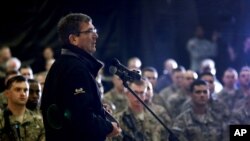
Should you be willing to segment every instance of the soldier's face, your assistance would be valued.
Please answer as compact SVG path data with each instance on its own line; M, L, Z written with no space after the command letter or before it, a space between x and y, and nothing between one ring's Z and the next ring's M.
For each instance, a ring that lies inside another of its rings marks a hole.
M124 89L123 82L117 75L114 75L112 79L113 84L115 88L119 90L123 90Z
M145 101L146 103L151 101L153 97L153 87L151 83L149 82L148 81L147 91L146 92Z
M210 93L213 93L215 89L214 80L215 79L211 76L209 75L206 75L202 76L201 80L206 81L208 84Z
M139 95L139 98L143 101L145 100L146 92L147 89L146 86L141 86L134 84L133 85L132 83L131 88L137 95L138 97ZM142 105L138 99L133 95L130 93L127 94L128 98L129 102L130 102L130 106L133 106L130 108L137 108L142 107Z
M209 99L209 90L208 86L204 85L196 85L198 86L194 86L194 89L192 93L192 100L195 105L203 106L206 105Z
M187 72L184 74L183 85L183 87L187 89L190 88L191 83L195 80L194 75L193 73Z
M155 86L157 81L158 75L156 72L146 71L143 73L143 76L147 78L151 83L153 86L154 88Z
M240 74L239 78L240 84L241 85L245 86L249 86L250 82L250 71L242 71Z
M31 83L30 86L29 92L29 96L28 101L34 104L38 104L40 99L41 93L41 85L38 83Z
M223 80L224 85L227 86L231 87L234 86L235 82L236 84L237 79L237 75L232 72L227 71L227 72L224 73Z
M33 73L31 69L29 68L24 68L20 70L21 75L22 75L28 79L33 79Z
M182 72L175 72L172 77L173 81L173 83L177 85L179 87L181 87L183 83L184 75L184 73Z
M29 91L29 86L28 82L14 82L11 87L11 88L6 91L6 93L5 93L8 99L8 103L18 105L26 105L27 99L28 101Z

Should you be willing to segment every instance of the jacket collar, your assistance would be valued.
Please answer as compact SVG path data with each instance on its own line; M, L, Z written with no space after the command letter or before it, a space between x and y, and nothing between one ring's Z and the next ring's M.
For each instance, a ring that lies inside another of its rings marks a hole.
M101 61L97 59L92 55L81 49L77 47L72 45L67 45L69 46L64 46L61 51L61 55L69 55L74 56L82 60L85 64L89 70L91 74L95 77L97 76L98 72L104 65Z

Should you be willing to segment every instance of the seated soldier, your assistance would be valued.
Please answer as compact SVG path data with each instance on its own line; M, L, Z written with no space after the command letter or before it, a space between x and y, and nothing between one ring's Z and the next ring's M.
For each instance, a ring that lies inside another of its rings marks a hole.
M183 141L221 141L225 140L225 130L223 127L223 122L219 120L218 119L216 115L211 110L208 103L209 101L209 94L210 96L209 88L208 84L204 81L199 79L194 81L191 85L191 107L179 115L176 119L173 124L173 128L174 132L178 135L180 140Z
M8 100L8 103L6 108L1 112L0 113L0 140L7 141L44 141L45 139L45 132L42 120L36 117L34 113L26 108L26 104L28 99L29 91L29 86L28 82L26 78L20 75L11 78L7 81L5 94Z
M162 125L153 117L153 115L148 112L144 111L146 110L143 105L131 92L127 91L126 94L128 101L129 105L128 106L124 111L119 114L118 115L119 122L122 129L122 135L111 139L114 141L122 141L126 140L137 141L141 140L146 141L167 141L167 133L164 129ZM145 99L147 88L147 84L145 80L139 80L141 81L136 81L129 83L129 86L142 101L146 100Z

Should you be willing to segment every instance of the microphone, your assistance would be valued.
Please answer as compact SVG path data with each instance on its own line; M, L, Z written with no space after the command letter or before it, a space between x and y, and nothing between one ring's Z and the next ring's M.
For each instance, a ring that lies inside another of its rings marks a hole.
M118 59L114 58L111 63L111 66L109 67L109 71L111 74L115 74L119 76L122 80L127 81L131 81L140 80L141 78L141 74L140 76L139 71L134 70L132 71L130 70L126 67L120 63Z

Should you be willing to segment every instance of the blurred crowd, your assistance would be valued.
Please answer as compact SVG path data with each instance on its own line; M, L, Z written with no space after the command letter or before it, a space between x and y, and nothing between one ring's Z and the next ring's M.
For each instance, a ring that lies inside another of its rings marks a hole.
M202 26L197 26L194 37L189 40L186 48L189 54L190 60L190 67L186 68L180 64L173 58L167 58L163 63L163 70L159 71L153 65L145 66L139 57L132 57L127 60L127 67L131 70L137 70L142 76L144 80L127 83L128 85L141 99L180 140L187 141L229 141L229 125L234 124L249 124L250 116L248 107L250 107L250 69L249 65L250 41L250 36L245 39L242 47L239 52L235 52L232 47L228 46L221 48L219 32L215 32L211 40L205 38ZM171 133L166 130L143 105L140 101L131 94L124 85L125 82L116 75L106 76L101 69L96 80L102 94L102 102L112 115L117 118L123 131L122 136L107 139L110 140L120 140L125 139L130 140L134 139L139 140L156 141L167 140ZM11 99L7 95L8 88L6 86L11 79L21 75L27 79L29 84L29 97L25 103L25 107L34 112L38 119L42 119L40 108L40 100L47 73L55 60L53 49L52 47L45 47L43 51L43 57L36 60L30 64L23 64L17 57L13 56L9 46L0 46L0 110L3 114ZM218 78L217 71L222 72L221 78ZM217 63L221 62L225 64Z

